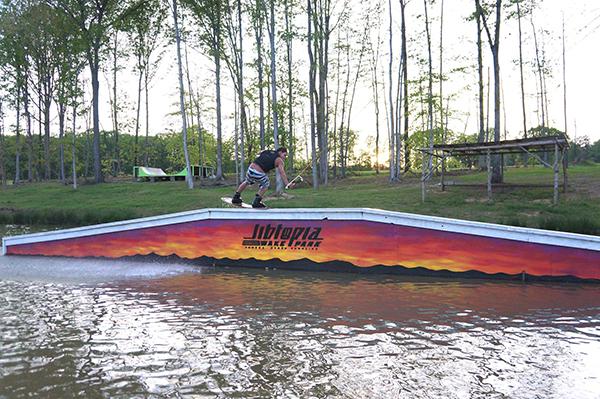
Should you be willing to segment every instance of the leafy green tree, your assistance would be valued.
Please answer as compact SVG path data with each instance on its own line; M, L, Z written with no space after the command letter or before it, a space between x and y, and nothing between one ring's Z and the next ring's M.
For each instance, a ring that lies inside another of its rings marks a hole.
M62 12L77 28L76 32L81 41L88 65L90 70L92 91L93 158L94 180L97 184L103 181L101 162L99 109L100 97L99 73L102 56L110 39L112 30L118 25L135 13L136 9L143 4L143 0L132 3L130 1L116 0L45 0L47 4Z
M138 75L137 98L135 125L135 145L133 149L134 159L135 165L139 164L139 140L140 122L141 102L142 88L145 93L146 119L146 128L144 146L144 164L148 166L148 140L149 134L148 121L149 117L148 113L149 105L149 85L153 75L153 70L156 66L156 62L152 63L152 58L162 46L165 29L167 13L168 11L163 1L157 0L147 0L141 4L136 13L120 27L127 32L129 38L129 42L135 62L135 71Z
M26 48L23 31L24 29L22 14L22 7L15 2L11 2L0 8L0 66L2 73L1 79L6 86L9 97L3 99L5 103L9 102L13 102L16 112L16 142L14 183L18 185L21 179L20 168L20 159L21 151L20 140L21 104L23 93L27 80L27 65ZM31 174L31 151L30 154L29 165Z
M228 5L228 0L183 0L182 2L193 14L200 28L200 42L212 58L215 65L215 90L216 112L217 145L216 164L216 178L219 180L223 179L223 171L222 167L223 159L223 153L221 97L221 63L224 50L224 35L225 31L224 22L224 16L227 15Z

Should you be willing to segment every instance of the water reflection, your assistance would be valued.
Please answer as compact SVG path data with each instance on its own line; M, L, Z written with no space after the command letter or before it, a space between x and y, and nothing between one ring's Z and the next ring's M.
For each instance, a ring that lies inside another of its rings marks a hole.
M451 398L492 397L597 398L600 394L600 287L593 285L527 285L508 283L364 276L342 274L232 269L197 269L184 265L155 265L142 273L126 274L127 268L117 262L90 261L76 266L64 259L50 264L58 274L33 279L14 274L15 269L25 268L36 259L0 260L0 396L72 396L103 397L162 396L250 397ZM96 278L83 284L81 278L73 279L71 275Z

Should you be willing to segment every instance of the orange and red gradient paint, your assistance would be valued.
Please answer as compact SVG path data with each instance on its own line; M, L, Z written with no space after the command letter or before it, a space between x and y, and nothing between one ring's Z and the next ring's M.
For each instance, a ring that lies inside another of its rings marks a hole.
M205 220L200 221L47 242L9 246L6 254L81 257L99 257L116 258L129 256L154 254L162 256L176 255L182 258L194 259L204 256L220 259L227 258L232 260L249 259L265 260L276 259L283 261L306 259L316 262L343 261L359 267L386 266L423 267L432 270L448 270L458 272L473 270L491 274L497 273L518 274L524 271L536 276L573 276L589 279L600 279L600 252L581 249L531 243L365 221L342 221L322 220L314 221L240 220ZM252 246L246 240L268 225L271 233L278 227L280 231L270 237L264 233ZM294 228L307 233L299 238L306 246L292 243L289 237Z

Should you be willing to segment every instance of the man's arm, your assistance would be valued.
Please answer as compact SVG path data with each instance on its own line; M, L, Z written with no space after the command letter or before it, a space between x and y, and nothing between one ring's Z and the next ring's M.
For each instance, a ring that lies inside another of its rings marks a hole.
M286 186L287 187L289 183L289 182L284 169L284 164L283 160L280 159L282 158L278 158L275 162L275 164L280 173L280 175L283 181L285 187Z

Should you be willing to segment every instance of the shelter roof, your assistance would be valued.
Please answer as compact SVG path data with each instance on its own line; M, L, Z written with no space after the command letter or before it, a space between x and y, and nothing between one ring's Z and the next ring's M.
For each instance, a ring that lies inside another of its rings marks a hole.
M451 155L485 155L488 151L493 154L501 154L531 152L547 152L554 151L556 144L561 151L569 147L567 139L564 135L556 135L550 136L523 139L507 140L496 142L470 143L444 144L433 145L433 153L444 152L446 156ZM422 148L419 150L425 153L430 153L430 148Z

